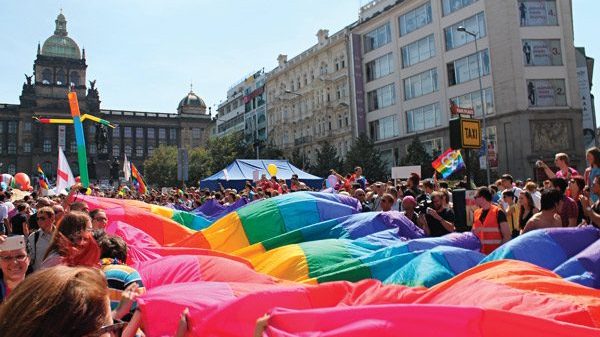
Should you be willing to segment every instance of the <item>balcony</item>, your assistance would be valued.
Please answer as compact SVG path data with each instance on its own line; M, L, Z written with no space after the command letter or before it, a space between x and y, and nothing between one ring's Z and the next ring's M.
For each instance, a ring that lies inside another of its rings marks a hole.
M294 145L297 146L305 144L312 142L312 136L304 136L294 140Z

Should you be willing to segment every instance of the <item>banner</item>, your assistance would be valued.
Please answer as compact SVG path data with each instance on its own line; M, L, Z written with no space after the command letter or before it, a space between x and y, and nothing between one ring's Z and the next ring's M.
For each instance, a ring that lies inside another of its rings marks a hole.
M451 148L447 150L434 161L432 162L432 166L435 170L441 174L444 179L451 175L453 173L461 169L465 169L465 165L461 155L460 150L452 150Z

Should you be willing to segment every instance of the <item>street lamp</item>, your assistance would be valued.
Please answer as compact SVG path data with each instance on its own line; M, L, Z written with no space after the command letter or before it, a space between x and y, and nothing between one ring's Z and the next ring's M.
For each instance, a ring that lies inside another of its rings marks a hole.
M477 38L478 33L472 32L468 30L463 26L460 26L456 29L460 32L462 32L472 36L474 38L476 54L478 61L478 77L480 96L481 103L483 116L483 133L482 131L484 150L484 154L486 165L486 174L487 182L486 186L490 186L490 170L488 156L488 145L486 133L486 107L484 103L484 94L482 86L482 64L481 57L478 53Z

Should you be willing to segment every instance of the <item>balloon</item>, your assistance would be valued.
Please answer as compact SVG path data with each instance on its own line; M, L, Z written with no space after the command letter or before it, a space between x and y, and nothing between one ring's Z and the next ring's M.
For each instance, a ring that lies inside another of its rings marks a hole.
M14 178L12 175L5 173L6 174L2 174L1 178L1 182L5 183L7 187L8 186L12 186L12 185L14 182Z
M326 186L329 188L334 188L338 181L338 178L334 175L329 175L326 181Z
M28 175L24 173L21 172L16 174L14 178L15 182L17 188L23 190L27 190L31 187L30 184L30 179Z
M270 164L267 166L267 170L268 172L271 176L275 176L277 173L278 169L276 165L274 164Z

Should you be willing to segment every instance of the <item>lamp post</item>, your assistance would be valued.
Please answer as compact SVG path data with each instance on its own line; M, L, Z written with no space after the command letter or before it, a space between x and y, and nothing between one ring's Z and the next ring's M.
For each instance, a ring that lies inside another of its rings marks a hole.
M482 108L483 120L483 129L482 133L484 149L484 154L486 165L486 186L490 186L490 170L488 156L488 145L486 131L486 108L483 97L484 95L482 84L482 63L477 43L477 37L478 33L472 32L468 30L463 26L460 26L456 29L460 32L466 33L474 38L476 54L478 61L478 78L480 95L480 99Z

